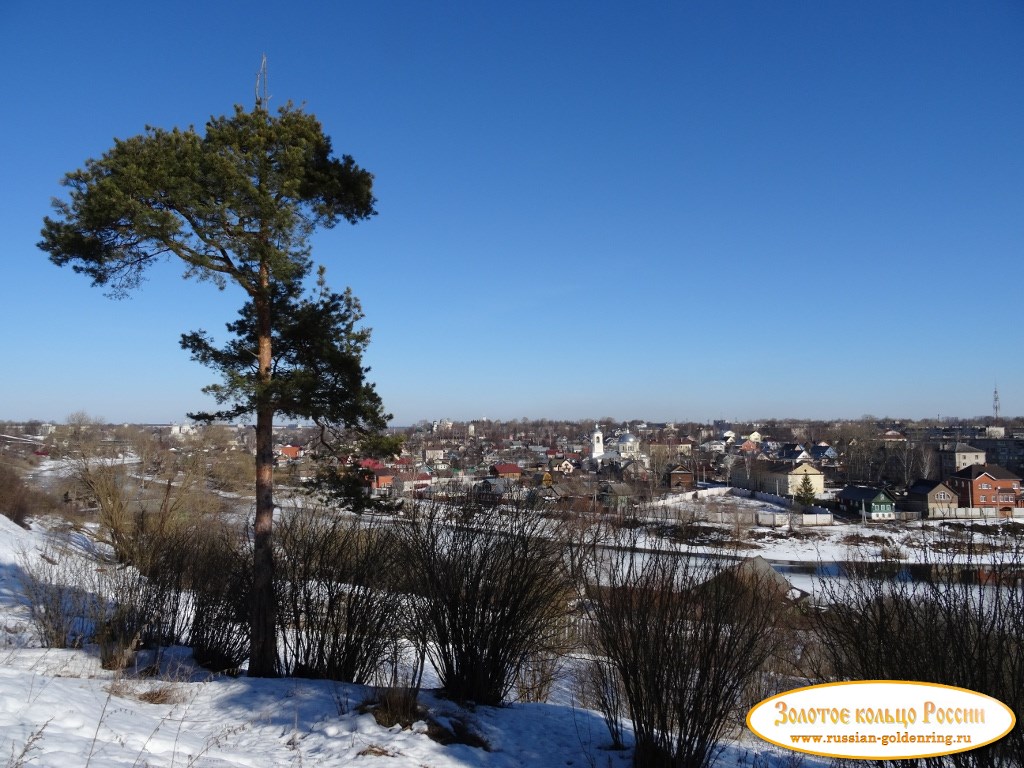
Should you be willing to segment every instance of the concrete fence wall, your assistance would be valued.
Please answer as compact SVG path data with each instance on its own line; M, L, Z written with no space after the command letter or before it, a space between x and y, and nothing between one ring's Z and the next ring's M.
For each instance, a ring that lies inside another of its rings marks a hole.
M833 515L829 510L815 506L803 508L790 499L770 493L755 493L745 490L728 487L716 487L677 495L673 498L660 501L654 506L660 506L667 514L692 515L705 521L717 524L780 527L791 525L808 526L825 526L834 524ZM700 502L729 495L739 498L752 498L770 505L774 509L745 509L741 507L730 509L715 505L705 505Z
M832 513L827 509L816 506L800 507L795 500L769 493L755 492L753 498L787 509L794 517L794 523L805 525L832 525L834 521Z
M932 510L927 515L928 519L1004 519L1009 516L1015 519L1024 519L1024 508L1016 508L1010 513L1002 513L992 508L951 508Z

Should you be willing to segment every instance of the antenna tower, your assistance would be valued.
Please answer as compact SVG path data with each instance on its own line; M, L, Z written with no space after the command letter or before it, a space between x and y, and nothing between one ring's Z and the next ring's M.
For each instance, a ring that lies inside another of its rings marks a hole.
M255 92L255 101L256 109L268 109L269 102L270 98L267 92L268 85L267 64L267 55L264 53L261 60L261 64L256 77ZM261 83L262 85L262 94L261 91Z
M998 391L998 386L996 385L994 389L993 398L993 416L997 421L1000 417L1000 399Z

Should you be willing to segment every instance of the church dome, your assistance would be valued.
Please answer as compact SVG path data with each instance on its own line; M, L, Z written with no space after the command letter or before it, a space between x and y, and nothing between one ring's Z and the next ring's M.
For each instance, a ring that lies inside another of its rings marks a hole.
M626 432L619 437L617 441L619 445L631 444L637 442L637 438L629 432Z

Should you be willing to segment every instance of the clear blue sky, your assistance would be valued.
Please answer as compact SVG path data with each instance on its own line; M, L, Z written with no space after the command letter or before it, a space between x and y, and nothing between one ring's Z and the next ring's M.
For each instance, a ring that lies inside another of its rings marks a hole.
M380 216L316 236L314 253L336 289L351 285L375 330L367 363L396 425L427 418L612 417L666 419L984 416L998 382L1004 416L1024 413L1021 301L1024 235L1024 4L1015 0L984 2L470 2L83 2L9 0L0 7L4 158L2 206L4 370L0 380L0 418L61 420L77 409L111 421L178 421L209 403L198 390L215 378L177 347L180 333L202 327L219 337L243 300L240 292L184 281L176 264L160 268L133 298L116 302L36 249L41 222L64 174L146 126L200 126L238 103L250 105L261 53L268 54L271 107L292 100L319 116L335 146L375 174Z

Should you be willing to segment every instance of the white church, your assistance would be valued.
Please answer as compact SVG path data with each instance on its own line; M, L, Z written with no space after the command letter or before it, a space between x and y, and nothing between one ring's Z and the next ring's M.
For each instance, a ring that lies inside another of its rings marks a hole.
M610 443L605 443L603 433L598 425L596 425L591 435L591 451L589 459L589 468L596 471L606 467L622 470L633 464L641 465L644 470L649 469L650 465L649 457L640 451L640 440L627 430L614 437Z

